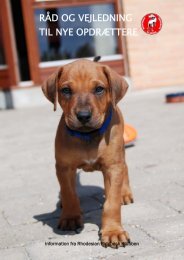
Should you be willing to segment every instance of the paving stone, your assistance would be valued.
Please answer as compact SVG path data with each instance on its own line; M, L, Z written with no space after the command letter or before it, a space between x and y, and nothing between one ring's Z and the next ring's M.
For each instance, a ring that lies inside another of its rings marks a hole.
M153 201L150 203L144 202L140 202L140 201L129 205L123 206L122 207L122 219L123 217L125 223L129 223L140 224L143 222L150 220L154 220L157 221L166 217L173 216L177 215L176 214L176 212L168 207L167 207L159 202L155 201Z
M0 250L0 259L5 260L29 260L29 258L27 254L26 253L24 248L8 248L10 249L6 249Z
M163 218L158 221L147 221L143 222L141 226L143 230L153 237L162 242L169 242L177 240L182 239L184 238L184 216L183 214L179 214L173 217Z
M128 260L126 259L147 260L166 260L164 259L171 260L183 260L184 251L183 244L184 241L178 241L178 242L170 244L167 244L167 246L163 246L157 247L151 249L149 248L145 248L145 250L143 250L132 252L132 254L122 254L118 252L111 256L106 256L108 257L104 259L111 260L121 260L122 258Z
M11 246L16 243L16 240L13 235L11 231L11 227L8 223L4 216L4 212L1 212L0 215L0 249L7 248L10 246ZM2 259L1 256L0 259Z
M155 185L154 187L150 185L149 186L139 187L133 187L133 191L135 199L135 203L138 202L138 203L143 202L147 203L149 200L151 204L154 201L159 201L163 204L163 208L167 207L171 209L176 212L183 212L184 208L184 203L182 198L184 198L184 187L183 187L179 185L174 182L170 182L168 183Z

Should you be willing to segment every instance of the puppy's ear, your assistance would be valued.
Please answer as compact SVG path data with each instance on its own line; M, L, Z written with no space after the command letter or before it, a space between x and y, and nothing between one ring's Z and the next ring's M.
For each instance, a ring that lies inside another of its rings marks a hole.
M107 66L103 66L103 69L106 76L107 77L110 88L111 93L112 97L112 101L114 108L116 105L124 96L125 95L128 88L128 84L122 76L121 76L113 70L111 69Z
M60 68L50 76L49 77L47 80L45 80L42 86L42 90L47 99L54 104L54 111L56 111L57 107L58 91L58 82L60 75L61 77L62 69L63 69L62 67Z

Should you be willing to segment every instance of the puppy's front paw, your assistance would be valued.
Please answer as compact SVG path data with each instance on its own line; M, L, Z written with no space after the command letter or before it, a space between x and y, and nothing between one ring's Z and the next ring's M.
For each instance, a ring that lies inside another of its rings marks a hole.
M121 246L126 246L129 242L130 244L130 239L128 233L122 229L120 227L119 229L110 231L102 230L101 233L101 245L105 247L119 248L117 247Z
M82 216L78 216L64 217L61 216L61 217L59 221L58 228L64 230L70 230L74 231L78 229L83 227L83 225Z
M121 197L121 204L126 205L134 202L133 195L131 191L130 187L123 187Z
M134 196L130 193L128 194L123 194L121 200L121 204L126 205L134 202L133 197Z

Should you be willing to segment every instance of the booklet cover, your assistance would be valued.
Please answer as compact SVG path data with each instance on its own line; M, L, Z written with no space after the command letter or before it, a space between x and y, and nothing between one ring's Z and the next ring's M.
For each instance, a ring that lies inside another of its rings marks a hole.
M0 201L1 205L0 220L0 259L129 259L182 259L184 254L181 242L183 238L183 206L181 202L183 197L183 123L184 79L183 75L184 59L183 34L180 32L183 24L184 1L120 0L0 0L0 111L1 125L0 152L1 168Z

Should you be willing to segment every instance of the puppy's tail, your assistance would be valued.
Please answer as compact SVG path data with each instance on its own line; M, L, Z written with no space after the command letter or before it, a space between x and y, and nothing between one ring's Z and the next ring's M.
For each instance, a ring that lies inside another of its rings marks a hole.
M98 62L101 58L101 56L97 56L95 57L94 57L93 61L96 62Z

